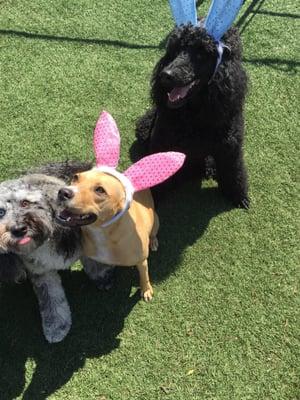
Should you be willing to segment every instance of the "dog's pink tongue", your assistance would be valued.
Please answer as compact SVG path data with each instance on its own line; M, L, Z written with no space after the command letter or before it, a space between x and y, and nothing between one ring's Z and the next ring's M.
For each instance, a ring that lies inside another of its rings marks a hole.
M169 94L168 92L168 97L171 102L173 102L185 97L189 91L190 85L187 85L183 87L175 87Z
M18 244L23 245L24 245L30 242L31 240L31 238L29 237L25 237L23 238L18 241Z

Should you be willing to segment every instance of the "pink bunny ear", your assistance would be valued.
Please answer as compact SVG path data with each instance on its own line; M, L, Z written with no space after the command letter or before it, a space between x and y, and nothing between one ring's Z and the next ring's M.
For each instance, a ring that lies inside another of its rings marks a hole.
M118 164L120 153L120 137L118 129L115 121L111 115L107 112L103 111L100 116L97 122L94 132L94 149L96 160L96 166L107 166L111 167L116 168Z
M186 156L182 153L176 152L164 152L162 153L157 153L143 158L134 164L130 167L123 173L131 182L136 192L156 185L164 181L171 176L180 169L183 164Z

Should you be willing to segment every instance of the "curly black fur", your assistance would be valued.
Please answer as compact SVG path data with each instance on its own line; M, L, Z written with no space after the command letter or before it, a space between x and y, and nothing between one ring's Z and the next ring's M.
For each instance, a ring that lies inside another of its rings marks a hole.
M226 46L221 63L216 71L217 52L215 42L203 28L187 25L175 28L168 37L166 52L155 67L151 83L152 87L151 94L154 107L137 122L136 136L138 140L146 144L148 153L163 151L180 151L186 154L187 158L184 166L168 183L173 183L195 174L201 178L205 177L205 171L208 157L213 158L215 162L216 178L222 191L236 206L248 208L249 204L247 176L243 158L243 147L244 126L243 109L247 86L247 76L241 65L241 57L242 51L240 38L237 29L231 28L221 39ZM182 87L192 84L186 95L181 98L178 94ZM161 187L169 188L164 183Z
M70 228L64 227L62 228L59 224L55 224L55 228L53 234L53 238L56 244L56 250L58 254L63 255L66 259L73 256L81 241L81 233L80 228Z
M38 167L35 170L36 173L40 173L51 176L54 176L65 181L68 184L74 175L74 174L86 171L91 169L94 163L90 162L86 162L75 160L69 160L62 162L57 162L49 163L45 165ZM53 236L57 244L56 249L57 253L63 255L67 258L72 256L78 246L78 242L80 241L80 228L62 228L60 224L55 224Z
M76 172L77 173L86 171L92 168L93 165L92 162L86 162L75 160L68 160L63 162L57 162L49 163L32 169L27 173L33 174L31 173L45 174L43 175L56 176L54 177L64 180L67 184Z

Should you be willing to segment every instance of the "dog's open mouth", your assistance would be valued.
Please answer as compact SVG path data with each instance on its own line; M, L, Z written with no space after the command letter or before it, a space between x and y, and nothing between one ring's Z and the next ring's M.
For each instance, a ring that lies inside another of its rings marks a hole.
M94 213L90 213L84 214L73 213L67 209L66 209L62 211L55 217L60 224L71 227L86 225L90 224L96 221L97 217Z
M168 105L175 108L179 107L184 104L187 99L195 86L199 83L199 80L195 80L193 81L187 85L179 87L179 86L175 87L169 92L168 93Z

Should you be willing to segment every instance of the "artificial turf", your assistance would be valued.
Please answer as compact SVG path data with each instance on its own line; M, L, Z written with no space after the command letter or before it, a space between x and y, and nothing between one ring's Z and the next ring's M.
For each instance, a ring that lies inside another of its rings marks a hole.
M249 211L234 209L222 198L213 182L193 182L177 190L159 210L161 222L159 252L150 257L150 272L154 282L155 298L151 304L142 303L135 292L136 276L131 269L120 269L114 289L107 293L97 291L78 266L62 274L73 315L73 326L67 338L59 344L48 345L43 337L37 304L30 285L0 286L0 400L22 399L171 400L295 400L300 398L299 381L300 348L299 343L299 180L299 127L298 123L299 89L297 50L297 30L299 15L295 0L247 0L237 18L244 45L244 64L251 82L246 107L246 130L245 155L249 172L252 204ZM77 158L92 159L92 130L100 110L107 109L117 120L122 136L121 167L129 166L134 140L134 122L149 105L149 80L153 66L163 52L164 38L173 26L167 1L153 0L94 1L90 0L0 0L0 179L8 179L31 166L49 161ZM199 14L205 14L209 5L206 1L198 7Z

